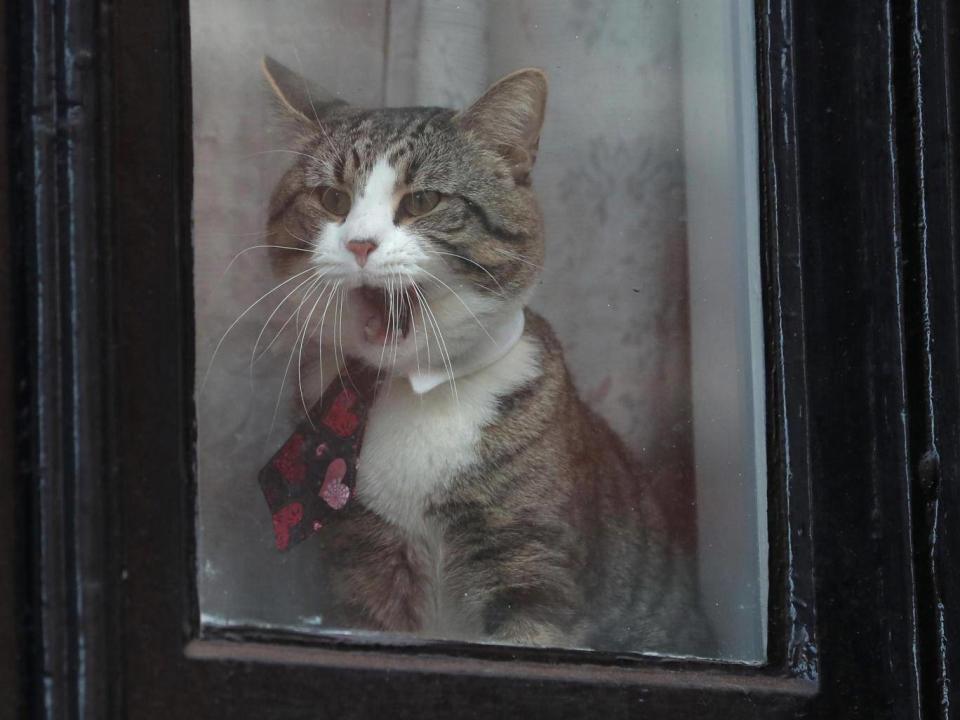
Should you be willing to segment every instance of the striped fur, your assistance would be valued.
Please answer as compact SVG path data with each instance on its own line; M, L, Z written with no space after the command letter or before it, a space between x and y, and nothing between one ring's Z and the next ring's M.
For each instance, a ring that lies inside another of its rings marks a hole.
M481 331L525 305L544 259L543 223L531 184L546 96L546 82L540 71L521 71L502 79L465 112L428 108L364 110L327 99L280 65L267 60L266 70L284 111L295 123L297 159L278 185L271 201L269 231L277 248L272 263L282 278L317 268L324 283L337 283L338 333L318 332L322 345L338 344L343 353L383 368L391 379L372 406L358 475L358 498L342 522L321 532L322 566L331 582L323 613L332 626L506 643L703 654L710 651L710 635L699 609L691 558L675 545L652 495L657 469L641 467L603 420L581 402L565 365L561 346L545 320L528 310L522 339L496 362L418 397L401 378L430 353L437 359L444 348L425 331L428 319L412 310L422 332L396 339L386 355L363 335L362 305L352 293L362 286L419 290L432 308L452 363L471 356L485 340ZM328 186L350 193L355 205L344 218L332 217L317 197ZM440 204L421 217L404 214L403 196L419 190L440 192ZM376 243L366 265L358 268L346 245L359 238Z

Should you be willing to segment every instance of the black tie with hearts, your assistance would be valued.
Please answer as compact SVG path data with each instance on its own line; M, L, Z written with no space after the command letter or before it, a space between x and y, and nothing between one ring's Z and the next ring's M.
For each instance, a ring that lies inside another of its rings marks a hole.
M375 393L376 376L369 368L350 363L344 370L340 381L334 380L311 410L308 418L301 422L259 474L259 482L272 516L276 547L283 552L317 532L334 519L352 499L355 492L357 469L369 405Z

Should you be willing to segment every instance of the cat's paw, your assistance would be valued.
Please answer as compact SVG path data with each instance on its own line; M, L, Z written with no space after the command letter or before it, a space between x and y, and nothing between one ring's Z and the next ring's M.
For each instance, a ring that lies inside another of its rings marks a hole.
M554 625L528 619L518 618L505 623L494 635L493 639L499 643L515 645L538 647L567 647L571 645L572 639L563 631Z

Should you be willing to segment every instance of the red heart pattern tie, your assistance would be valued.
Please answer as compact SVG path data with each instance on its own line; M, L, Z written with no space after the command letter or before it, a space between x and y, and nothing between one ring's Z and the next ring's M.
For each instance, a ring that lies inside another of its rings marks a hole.
M275 541L278 550L285 551L319 531L347 506L355 491L357 468L369 404L374 395L376 378L366 367L350 365L344 374L342 382L333 381L310 412L310 417L301 423L260 472L259 482L272 516Z

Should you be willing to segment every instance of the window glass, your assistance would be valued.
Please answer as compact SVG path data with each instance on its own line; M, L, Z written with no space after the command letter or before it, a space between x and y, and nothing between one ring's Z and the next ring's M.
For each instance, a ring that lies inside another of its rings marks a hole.
M267 627L364 637L396 636L704 656L754 662L764 659L767 586L763 361L759 258L756 103L752 4L743 0L663 2L548 0L509 2L191 0L198 438L198 589L202 623L208 628Z

